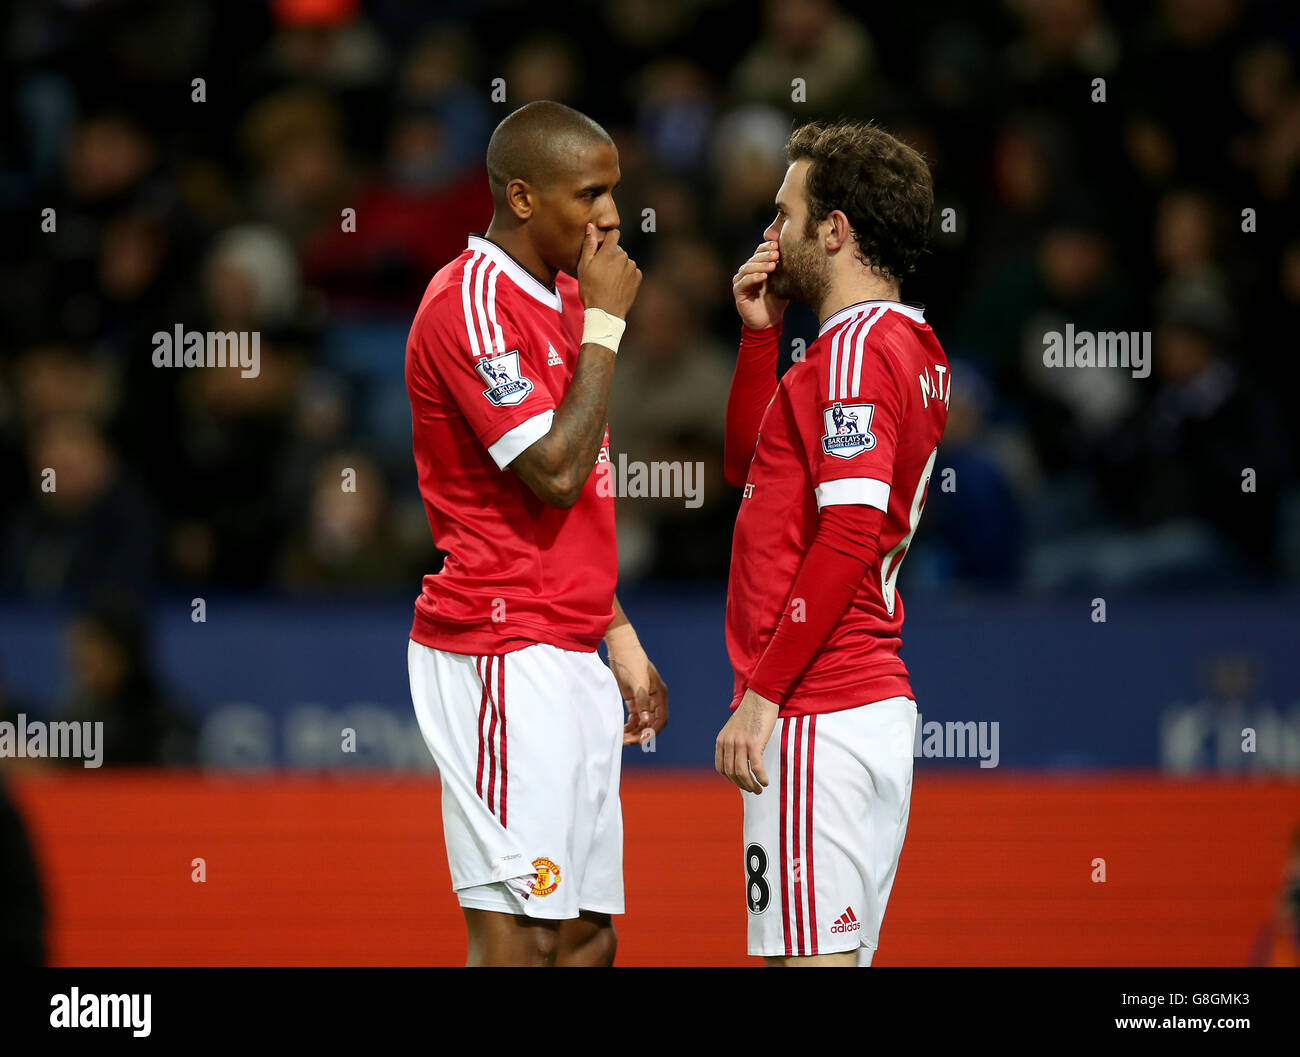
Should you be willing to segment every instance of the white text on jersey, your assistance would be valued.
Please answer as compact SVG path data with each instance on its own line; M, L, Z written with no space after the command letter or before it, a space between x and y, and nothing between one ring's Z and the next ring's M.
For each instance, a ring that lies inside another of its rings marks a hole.
M942 401L947 408L950 402L951 388L951 378L947 366L939 364L934 365L937 381L932 379L928 368L918 376L924 407L928 408L931 396Z

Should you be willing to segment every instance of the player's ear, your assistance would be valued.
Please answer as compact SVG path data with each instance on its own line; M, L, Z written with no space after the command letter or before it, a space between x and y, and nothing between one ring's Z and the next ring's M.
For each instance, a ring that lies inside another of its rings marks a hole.
M852 237L851 225L843 211L839 210L832 210L828 218L830 226L826 236L826 246L829 251L836 251L843 247Z
M536 193L524 179L516 178L509 181L505 190L506 201L512 213L521 221L525 221L531 218L536 206Z

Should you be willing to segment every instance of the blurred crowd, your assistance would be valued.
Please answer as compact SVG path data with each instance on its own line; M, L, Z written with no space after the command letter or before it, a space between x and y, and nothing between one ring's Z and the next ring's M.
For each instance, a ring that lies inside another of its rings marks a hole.
M220 5L199 0L15 0L4 15L0 203L7 230L0 257L0 591L20 599L76 600L115 590L265 587L305 592L417 585L438 563L415 485L402 359L407 330L425 284L492 215L482 157L495 122L530 99L560 99L603 123L621 149L623 241L646 273L616 375L610 430L616 459L703 463L703 503L635 498L618 504L623 577L724 578L737 497L721 474L722 417L738 333L729 280L770 221L791 125L814 118L870 118L917 146L933 164L938 212L934 247L902 297L923 304L955 367L951 413L940 461L955 488L932 491L908 583L1057 590L1300 581L1299 436L1292 413L1300 307L1298 8L1283 2L1168 0L1148 5L1080 0L854 5L822 0L615 0L597 5L319 0ZM1043 333L1075 330L1151 332L1152 372L1043 367ZM260 332L260 370L155 368L153 334L185 330ZM792 307L784 343L813 338L816 319Z

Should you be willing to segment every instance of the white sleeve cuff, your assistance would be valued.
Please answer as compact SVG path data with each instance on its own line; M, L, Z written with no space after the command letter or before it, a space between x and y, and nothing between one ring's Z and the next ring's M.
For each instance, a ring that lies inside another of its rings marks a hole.
M554 411L548 409L516 426L505 433L494 443L488 447L488 452L500 469L504 470L520 454L550 430L554 416Z
M816 486L815 493L819 510L826 506L839 505L866 505L887 512L889 503L890 487L886 482L870 478L847 478L827 481Z

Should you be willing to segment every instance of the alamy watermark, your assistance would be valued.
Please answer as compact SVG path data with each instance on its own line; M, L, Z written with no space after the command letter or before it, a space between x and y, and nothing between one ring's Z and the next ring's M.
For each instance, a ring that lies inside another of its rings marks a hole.
M109 1028L130 1029L134 1037L148 1037L151 1032L151 994L121 994L81 993L79 988L73 986L68 994L58 993L52 996L49 1023L52 1028Z
M1072 324L1067 324L1064 332L1052 330L1043 334L1043 362L1046 367L1105 367L1130 369L1134 378L1147 378L1151 371L1151 335L1150 331L1114 332L1077 331Z
M103 722L29 721L24 713L18 713L17 722L0 721L0 758L55 758L82 759L85 768L99 768L102 764L103 740Z
M172 332L158 331L153 334L153 365L160 368L181 367L238 367L242 378L256 378L260 372L260 331L199 332L186 330L178 322Z
M702 505L704 466L703 462L653 461L629 460L625 453L619 453L617 460L605 459L603 452L600 460L608 463L609 473L598 478L597 489L599 495L623 498L683 498L685 508L695 509Z
M910 751L914 758L930 758L953 759L978 758L980 768L990 769L998 766L1000 758L1000 725L998 721L937 721L923 722L922 714L917 712L915 728L901 721L894 724L892 742L893 752L899 757Z

